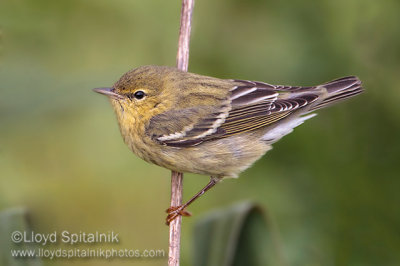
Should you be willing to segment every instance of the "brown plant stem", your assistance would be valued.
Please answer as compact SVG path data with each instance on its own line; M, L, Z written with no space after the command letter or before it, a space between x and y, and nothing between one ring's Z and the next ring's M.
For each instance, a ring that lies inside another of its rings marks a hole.
M194 0L182 0L180 27L177 56L176 61L177 68L183 71L188 71L189 53L189 47L191 28L191 19L194 6ZM182 217L179 216L169 224L169 253L168 266L179 266L180 258L180 251L181 227ZM171 176L171 207L181 206L182 202L183 182L183 174L178 172L172 171Z

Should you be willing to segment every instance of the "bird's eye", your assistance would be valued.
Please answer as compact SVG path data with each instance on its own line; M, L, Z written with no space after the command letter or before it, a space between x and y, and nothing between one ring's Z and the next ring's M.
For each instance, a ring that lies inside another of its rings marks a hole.
M136 91L133 95L136 99L140 99L139 100L144 98L145 94L143 91L139 90L140 91Z

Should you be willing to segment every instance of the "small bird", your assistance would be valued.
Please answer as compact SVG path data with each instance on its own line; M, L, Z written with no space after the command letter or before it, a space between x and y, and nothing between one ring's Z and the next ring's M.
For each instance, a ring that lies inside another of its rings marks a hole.
M188 172L211 176L210 182L184 205L168 208L167 225L179 215L191 215L184 209L192 202L224 178L234 178L250 166L270 149L272 144L276 142L306 120L315 116L314 111L356 95L362 92L361 81L355 76L345 77L316 86L308 87L273 85L264 82L230 79L220 79L181 71L176 68L163 66L142 66L126 73L110 88L97 88L93 90L108 96L115 111L124 141L135 154L146 161L177 172Z

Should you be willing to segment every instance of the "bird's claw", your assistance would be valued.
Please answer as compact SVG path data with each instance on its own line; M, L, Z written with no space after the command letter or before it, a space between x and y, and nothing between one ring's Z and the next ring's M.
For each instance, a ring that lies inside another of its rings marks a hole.
M187 211L181 206L174 206L169 208L165 211L169 214L168 215L166 219L166 224L168 225L175 219L180 215L181 216L189 216L193 215L191 213Z

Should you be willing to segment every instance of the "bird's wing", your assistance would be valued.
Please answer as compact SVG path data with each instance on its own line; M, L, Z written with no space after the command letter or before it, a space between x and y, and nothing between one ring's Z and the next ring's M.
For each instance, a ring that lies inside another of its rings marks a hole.
M265 83L238 80L234 80L232 88L226 101L222 102L220 106L200 106L177 110L171 110L155 116L151 119L146 131L149 136L156 141L164 145L179 147L188 147L197 145L205 141L213 140L228 137L237 134L254 130L268 126L288 116L295 111L317 100L318 95L310 93L299 93L297 97L290 97L288 91L293 92L300 89L300 87L276 86Z
M172 146L193 146L199 144L204 141L204 138L213 134L220 134L220 126L225 120L229 113L230 105L227 103L226 105L216 106L209 106L203 105L190 108L176 109L164 112L151 118L146 130L146 134L156 141L162 144ZM175 144L183 144L181 145L173 145Z
M310 92L306 93L299 93L294 97L295 91L303 91L311 88L299 87L281 86L271 85L266 83L240 80L234 80L240 84L232 89L230 97L232 109L225 121L220 127L226 132L222 137L228 137L228 136L261 128L272 124L290 115L295 111L316 101L319 96Z

